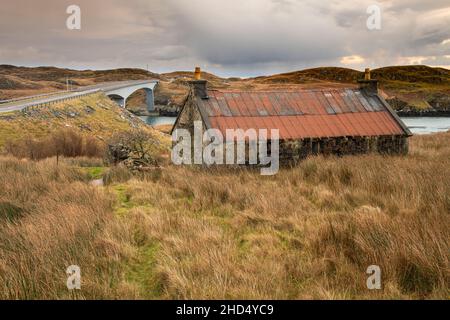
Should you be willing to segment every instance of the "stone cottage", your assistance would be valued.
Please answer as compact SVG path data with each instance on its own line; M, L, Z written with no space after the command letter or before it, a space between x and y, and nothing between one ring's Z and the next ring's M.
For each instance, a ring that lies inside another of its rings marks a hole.
M249 129L279 129L280 143L280 160L286 162L301 160L310 155L336 155L359 154L374 152L385 154L408 154L408 139L412 134L386 101L378 93L378 81L370 79L370 70L366 70L365 80L359 80L359 88L334 89L253 91L221 90L208 90L206 80L200 80L200 69L196 68L196 80L191 82L191 91L177 119L174 130L181 128L193 131L195 121L202 121L204 130L212 128L220 130L224 136L227 129L241 129L245 131Z

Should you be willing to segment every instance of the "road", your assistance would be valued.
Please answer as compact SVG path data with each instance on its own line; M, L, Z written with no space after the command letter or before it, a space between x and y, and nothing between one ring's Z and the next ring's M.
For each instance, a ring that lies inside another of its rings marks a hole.
M98 89L105 92L120 89L125 87L137 85L155 81L156 80L132 80L130 81L123 81L111 82L103 83L95 85L83 87L76 90L73 90L78 92L88 90Z
M8 101L9 102L0 103L0 113L5 113L19 111L29 107L62 101L98 92L102 92L106 93L109 91L115 90L131 86L150 82L151 80L134 80L130 81L124 81L104 83L96 85L78 88L70 92L64 91L42 95L26 97L21 98L20 100L16 99Z

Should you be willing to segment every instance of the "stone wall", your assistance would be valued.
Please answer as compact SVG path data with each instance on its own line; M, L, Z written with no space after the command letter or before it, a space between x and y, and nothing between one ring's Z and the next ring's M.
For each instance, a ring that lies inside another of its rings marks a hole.
M350 137L334 138L308 139L288 141L280 141L280 159L282 162L297 161L304 159L311 155L335 155L340 156L372 153L389 154L395 155L396 154L403 155L408 153L408 137L404 136L381 136L377 137Z
M194 131L194 121L203 121L199 110L193 101L194 97L191 93L187 99L185 103L184 107L179 115L176 123L174 129L188 129L193 137ZM204 122L203 124L203 129L206 130Z

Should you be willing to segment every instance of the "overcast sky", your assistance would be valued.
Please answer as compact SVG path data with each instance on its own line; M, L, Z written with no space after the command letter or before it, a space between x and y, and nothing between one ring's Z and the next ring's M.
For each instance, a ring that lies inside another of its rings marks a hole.
M157 72L180 70L191 70L197 65L223 76L250 76L276 73L318 66L342 66L357 69L392 65L421 64L450 67L450 0L386 0L382 1L362 0L141 0L0 0L0 64L9 64L29 66L49 65L79 69L102 69L124 67L137 67ZM365 11L372 4L378 4L382 11L381 30L369 30L365 24L370 15ZM81 30L68 30L66 26L67 15L66 8L74 4L81 8Z

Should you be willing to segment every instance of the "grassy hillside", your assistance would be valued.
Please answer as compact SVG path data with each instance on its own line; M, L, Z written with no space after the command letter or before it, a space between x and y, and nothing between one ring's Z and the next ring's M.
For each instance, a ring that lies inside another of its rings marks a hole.
M13 112L5 114L0 114L0 150L6 141L21 139L25 137L39 138L44 137L57 130L63 128L69 128L74 129L92 137L92 136L104 142L115 133L122 131L126 131L135 128L154 132L163 139L162 135L153 130L129 112L121 108L103 94L100 93L69 101L57 103L50 106L45 106L35 107L22 112Z
M54 159L39 162L21 161L8 157L0 158L0 243L0 297L14 299L70 298L213 299L305 299L380 298L385 299L448 298L450 236L449 232L450 192L450 133L427 136L416 136L411 139L411 154L405 157L385 157L378 155L355 156L342 158L310 158L296 168L284 169L275 177L263 177L253 170L205 170L171 167L132 178L123 168L105 168L108 187L94 187L89 184L90 176L78 167L76 161L68 159L56 166ZM80 265L82 272L82 290L72 294L65 287L66 280L65 269L72 264ZM382 268L382 290L368 291L366 268L374 263Z
M439 68L432 68L424 66L406 66L402 67L388 67L374 70L374 77L380 79L383 90L392 98L400 100L400 105L397 107L402 107L402 101L407 103L412 109L429 109L431 106L438 110L450 110L450 70ZM394 101L394 107L396 106Z

